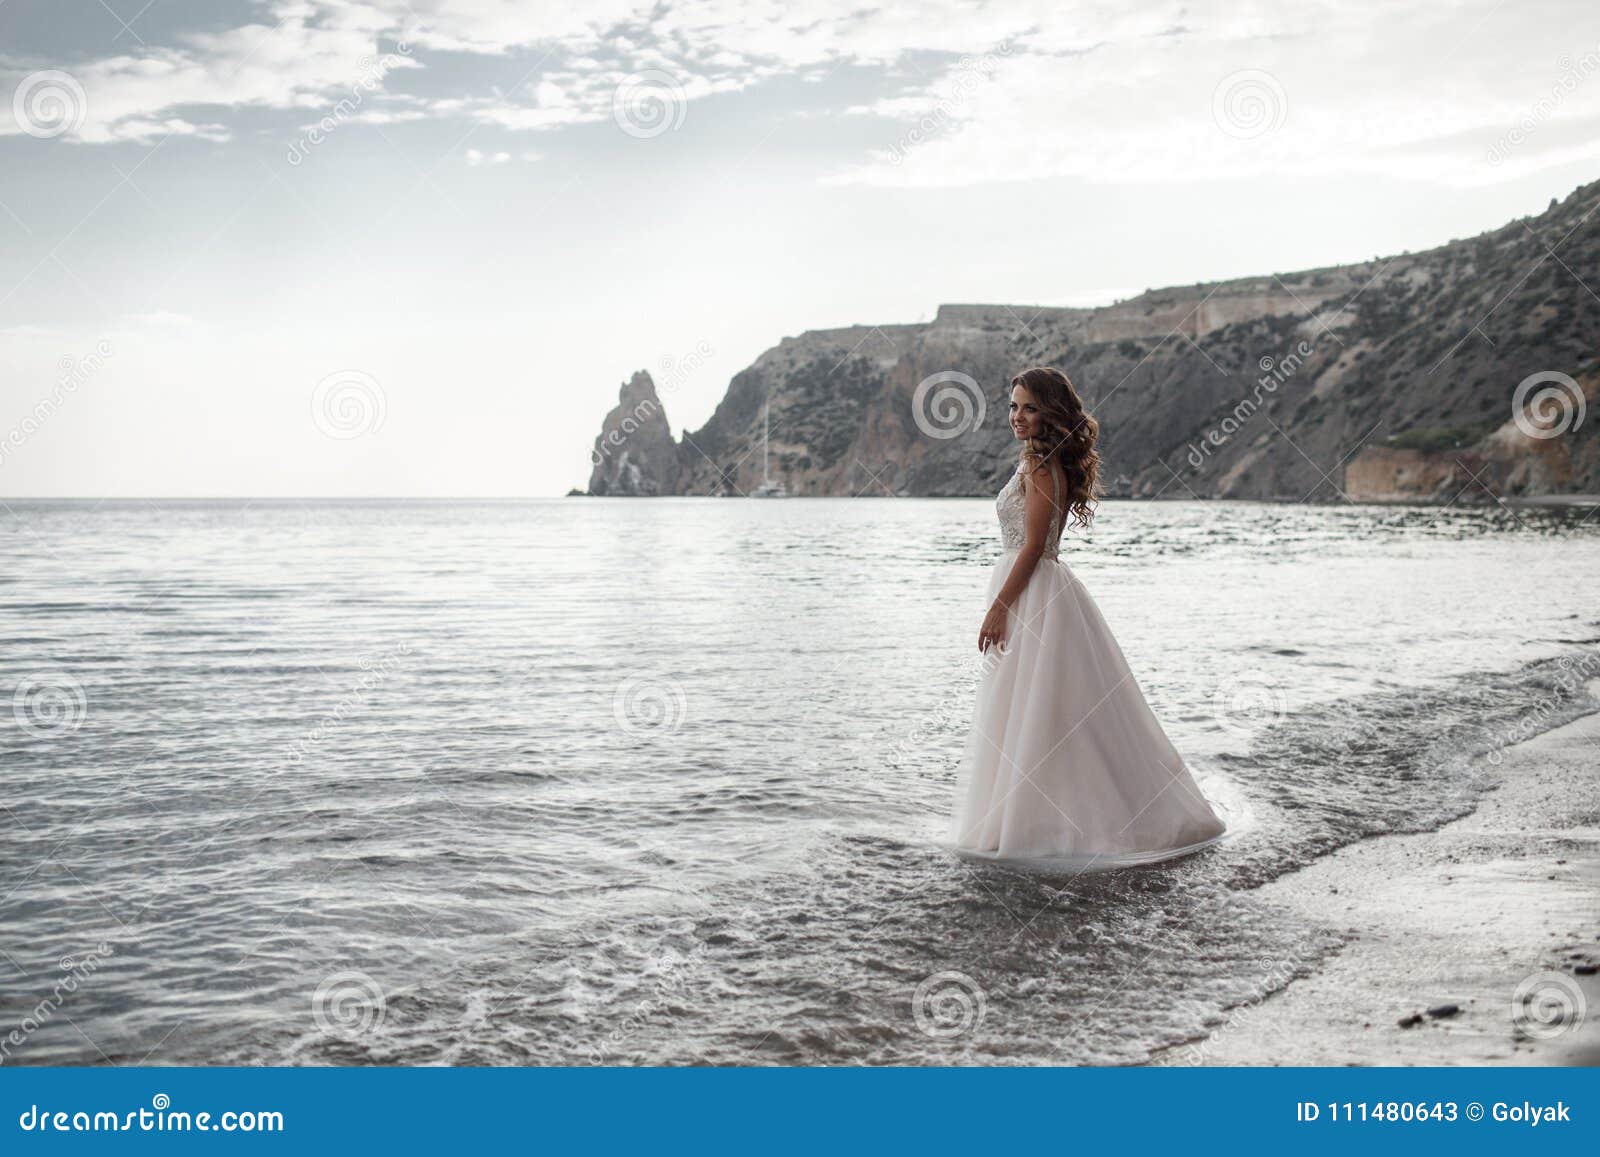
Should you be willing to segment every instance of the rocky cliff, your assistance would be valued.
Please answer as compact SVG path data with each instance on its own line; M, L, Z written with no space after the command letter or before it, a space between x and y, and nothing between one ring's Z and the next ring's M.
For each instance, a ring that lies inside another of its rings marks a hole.
M596 440L590 494L745 494L761 481L762 407L771 403L771 471L793 495L989 495L1015 461L1005 417L1008 378L1027 364L1055 364L1068 371L1102 425L1108 492L1119 495L1317 500L1492 500L1496 497L1600 492L1600 419L1590 415L1600 384L1600 182L1581 188L1542 214L1437 249L1354 265L1157 290L1099 309L945 304L931 323L823 329L784 339L736 376L708 423L674 442L649 375L634 374Z
M594 495L651 496L679 494L679 448L673 438L651 375L641 370L622 386L618 406L607 414L591 455L594 468L588 492Z

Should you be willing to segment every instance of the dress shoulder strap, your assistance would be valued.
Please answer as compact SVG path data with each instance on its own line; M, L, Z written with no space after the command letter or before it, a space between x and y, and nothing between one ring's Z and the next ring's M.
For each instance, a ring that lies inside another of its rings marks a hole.
M1047 557L1055 557L1064 528L1064 516L1066 479L1064 467L1052 455L1043 459L1031 454L1024 454L1017 471L1025 485L1029 475L1042 464L1048 467L1056 489L1047 548Z

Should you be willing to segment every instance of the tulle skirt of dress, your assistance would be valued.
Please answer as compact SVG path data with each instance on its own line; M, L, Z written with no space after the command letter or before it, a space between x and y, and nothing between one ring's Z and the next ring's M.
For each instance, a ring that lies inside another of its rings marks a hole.
M1223 836L1227 827L1158 723L1096 604L1064 562L1044 558L1012 612L1005 651L987 654L961 769L950 833L955 851L970 858L1010 862L1019 866L1101 868L1166 859L1208 846ZM1009 574L1016 553L1008 550L996 565L987 593L990 604Z

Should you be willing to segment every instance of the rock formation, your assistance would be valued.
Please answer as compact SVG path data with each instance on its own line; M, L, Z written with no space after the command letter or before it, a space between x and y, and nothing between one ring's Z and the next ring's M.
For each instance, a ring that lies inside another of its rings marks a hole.
M1594 416L1600 379L1600 188L1597 181L1534 217L1436 249L1353 265L1159 290L1099 309L945 304L930 323L823 329L784 339L736 376L708 423L674 443L648 374L635 374L596 440L591 494L743 494L761 481L762 404L771 402L771 472L794 495L992 495L1015 460L1005 419L1008 378L1027 364L1055 364L1068 371L1102 425L1107 491L1114 495L1309 500L1492 500L1497 497L1600 492L1600 417Z
M640 371L621 387L618 406L607 414L591 455L593 470L589 486L589 494L638 497L679 494L679 449L674 440L654 384L648 372Z

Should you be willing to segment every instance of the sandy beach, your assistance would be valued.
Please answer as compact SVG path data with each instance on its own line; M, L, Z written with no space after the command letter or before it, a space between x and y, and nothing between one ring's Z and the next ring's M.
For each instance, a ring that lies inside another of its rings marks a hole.
M1497 753L1498 788L1488 793L1474 812L1436 831L1375 837L1345 848L1262 888L1263 897L1324 921L1346 922L1351 939L1338 953L1258 1002L1236 1007L1209 1037L1161 1051L1152 1063L1170 1065L1591 1065L1600 1061L1600 883L1600 714L1593 714Z

